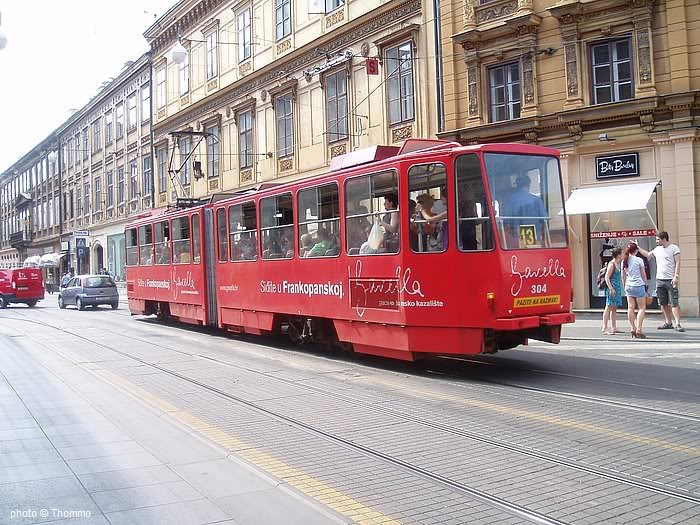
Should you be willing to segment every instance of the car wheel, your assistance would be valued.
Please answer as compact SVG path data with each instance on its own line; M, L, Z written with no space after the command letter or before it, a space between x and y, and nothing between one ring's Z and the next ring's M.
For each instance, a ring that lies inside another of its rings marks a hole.
M118 309L119 305L119 303L117 302L111 304L111 308L114 310Z
M58 305L60 309L65 309L66 307L66 306L63 299L61 295L59 293L58 300Z
M36 300L31 300L33 301L29 301L26 303L29 308L32 308L36 306L37 302Z
M79 297L77 298L76 299L76 306L79 310L83 311L85 307L81 299Z
M2 309L6 308L8 303L4 296L0 295L0 309Z

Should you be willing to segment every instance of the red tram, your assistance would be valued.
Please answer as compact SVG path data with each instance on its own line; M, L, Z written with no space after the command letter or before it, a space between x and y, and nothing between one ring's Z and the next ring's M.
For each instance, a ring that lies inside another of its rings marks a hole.
M402 147L378 146L334 158L328 175L236 194L216 196L204 203L137 220L126 227L127 289L130 313L171 317L183 322L216 326L229 331L257 334L287 333L293 341L316 341L349 345L357 352L411 361L426 354L466 355L493 352L527 343L528 338L558 343L562 324L575 321L571 308L571 264L557 150L515 143L468 146L437 140L407 140Z

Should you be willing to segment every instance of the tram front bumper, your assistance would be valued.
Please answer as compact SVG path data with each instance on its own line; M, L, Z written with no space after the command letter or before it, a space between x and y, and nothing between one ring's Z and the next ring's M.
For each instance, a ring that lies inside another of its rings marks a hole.
M556 326L575 322L575 314L567 312L563 313L541 315L511 318L499 318L494 320L490 327L496 330L509 331L540 327L541 326Z

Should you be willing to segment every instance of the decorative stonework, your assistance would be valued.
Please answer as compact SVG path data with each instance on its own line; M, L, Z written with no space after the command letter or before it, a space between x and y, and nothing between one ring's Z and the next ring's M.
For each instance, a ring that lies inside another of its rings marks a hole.
M266 102L268 98L268 92L266 89L262 89L260 93L260 99L262 102Z
M569 134L571 138L575 141L580 141L583 137L583 131L582 126L580 122L574 122L567 125Z
M189 111L181 111L171 119L166 122L160 122L154 126L154 133L163 134L170 130L179 129L199 116L226 105L245 95L263 87L274 83L313 64L318 63L318 52L331 55L340 50L346 49L351 45L361 40L387 28L421 11L421 0L409 0L378 17L371 19L359 26L343 31L337 30L339 34L326 44L319 46L301 55L288 54L289 60L285 62L277 61L265 67L261 73L248 81L238 81L215 95L206 98L201 106L192 107Z
M183 96L180 99L180 105L183 106L189 104L190 100L190 95L188 94Z
M566 73L567 85L567 94L570 96L577 96L579 92L578 83L577 49L577 43L566 43L565 46Z
M285 40L276 44L276 51L278 55L283 53L291 49L292 47L291 38L289 38Z
M146 32L146 38L151 46L151 50L156 54L173 44L178 40L179 35L185 35L190 33L195 29L199 27L204 19L213 14L225 0L204 0L199 2L183 15L174 23L164 30L157 24L154 35L150 30Z
M533 144L537 144L538 140L538 136L536 131L534 130L528 130L524 132L525 139L526 139L528 143Z
M207 83L207 91L210 91L217 88L218 86L218 79L213 79Z
M368 57L370 52L370 44L367 42L363 42L361 46L361 55L364 57Z
M251 72L252 70L252 63L253 62L249 61L239 66L239 74L240 76L244 76Z
M279 170L280 172L292 170L293 168L293 159L294 158L290 157L289 158L285 158L280 160L279 163Z
M533 63L533 53L525 53L522 57L523 79L523 92L525 105L533 104L535 100L534 92Z
M639 82L641 84L651 84L652 77L650 45L649 32L646 26L642 28L636 29L637 51L638 58Z
M469 117L478 117L479 115L478 85L479 79L479 66L478 62L474 60L467 63L468 89L468 111Z
M165 204L167 201L167 193L165 192L160 192L158 200L159 204Z
M344 9L338 9L329 16L326 17L325 21L325 25L326 29L330 28L338 23L343 21L345 18L345 14Z
M209 182L209 190L218 190L219 188L219 180L218 178L216 179L210 179Z
M463 0L464 2L463 6L464 6L463 14L464 24L464 29L466 30L472 28L476 25L476 18L474 2L478 0Z
M341 143L343 144L338 144L331 147L331 158L341 155L346 154L347 152L347 143Z
M240 172L240 180L242 184L245 183L251 182L253 179L253 170L251 169L247 169Z
M166 108L161 108L163 109L159 109L157 115L158 119L164 118L165 117L167 113Z
M409 126L405 126L398 128L394 128L390 131L392 131L392 144L412 137L412 133L413 129L412 125L407 125Z
M514 13L518 10L518 4L517 0L511 0L505 3L499 3L495 5L491 3L485 4L476 9L476 22L479 24L505 17Z
M655 124L654 119L654 115L651 113L646 113L644 114L640 114L639 119L640 117L640 128L647 132L651 132L654 128Z

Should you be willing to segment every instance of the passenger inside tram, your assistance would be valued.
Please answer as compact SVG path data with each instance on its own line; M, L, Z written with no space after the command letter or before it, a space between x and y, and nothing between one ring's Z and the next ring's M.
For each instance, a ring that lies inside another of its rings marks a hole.
M384 206L387 213L381 218L377 218L378 222L384 229L383 251L380 247L380 250L386 253L398 253L399 249L399 225L400 223L398 205L398 197L396 193L391 193L384 196Z
M325 227L322 226L317 229L317 237L316 242L304 257L320 257L328 255L328 252L333 250L335 243L334 239Z
M348 239L347 241L349 253L357 253L362 245L367 241L372 225L368 218L368 210L366 206L362 205L356 205L348 213L353 217L347 218L346 225Z
M314 245L314 241L312 235L308 233L303 233L300 238L300 257L306 257Z

